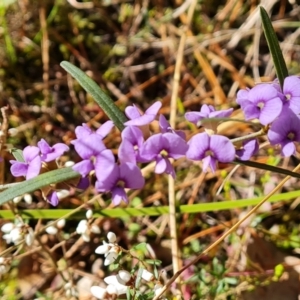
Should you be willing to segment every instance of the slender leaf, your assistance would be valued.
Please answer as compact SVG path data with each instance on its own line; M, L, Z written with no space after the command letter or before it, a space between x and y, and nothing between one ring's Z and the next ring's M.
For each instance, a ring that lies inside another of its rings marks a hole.
M237 159L236 158L234 162L251 167L264 170L270 171L276 173L285 175L297 178L300 178L300 174L298 173L293 172L289 170L265 164L252 161L244 161Z
M113 101L107 94L103 92L97 84L81 70L67 61L63 61L60 65L77 80L82 87L90 94L91 94L94 99L97 103L104 111L107 115L114 123L121 132L124 128L124 123L127 119L122 111L117 107Z
M246 207L255 205L261 201L264 197L256 197L258 198L246 199L241 199L233 201L232 200L228 201L205 203L200 203L192 205L181 205L178 209L178 213L188 213L192 214L196 213L212 211L216 211L233 209ZM169 206L160 206L158 207L132 208L109 208L101 210L94 210L93 217L109 217L114 218L144 216L157 216L167 214L169 214ZM35 209L33 210L19 210L18 213L25 219L54 219L63 218L74 210L70 209ZM294 199L300 196L300 190L291 192L274 195L267 201L272 202L285 201ZM12 219L16 217L11 210L0 210L0 218L5 219ZM75 212L72 216L67 217L70 219L81 219L85 218L86 211Z
M277 76L280 83L281 87L283 87L284 79L288 76L288 72L282 52L275 32L270 19L265 9L261 6L260 11L263 28L268 45L274 64Z
M16 185L0 193L0 206L18 196L20 196L26 193L29 193L48 185L57 183L65 181L80 176L80 174L76 172L70 167L68 168L63 168L51 171L40 175L34 178L27 180Z

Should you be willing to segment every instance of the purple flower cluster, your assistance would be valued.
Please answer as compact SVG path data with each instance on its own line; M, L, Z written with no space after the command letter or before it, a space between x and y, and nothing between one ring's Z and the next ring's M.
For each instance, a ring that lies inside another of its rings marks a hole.
M299 117L300 111L300 78L297 76L289 76L285 78L282 89L280 86L278 80L276 80L272 83L263 83L256 86L251 89L240 90L237 95L237 102L241 107L245 115L246 120L258 119L262 125L269 125L268 136L271 145L281 145L281 152L283 156L290 156L294 154L296 150L294 142L300 142L300 121ZM251 144L247 145L248 149L258 147ZM247 159L249 159L249 155L246 155Z
M68 146L62 143L58 143L51 147L43 138L38 143L38 147L34 146L28 146L24 148L23 153L24 162L13 160L9 160L12 165L10 170L11 170L12 175L16 177L23 176L28 180L33 178L40 174L43 164L46 164L59 158L65 152L69 150ZM57 205L59 200L56 192L51 190L45 196L52 205Z
M81 177L78 187L86 189L89 185L89 176L94 173L96 178L95 189L101 193L111 193L113 202L116 206L122 201L129 202L125 189L141 189L146 183L138 164L144 163L155 162L155 173L159 174L166 173L175 178L175 172L171 160L185 157L191 160L202 161L202 168L205 173L209 167L214 173L218 162L230 163L237 157L243 160L248 160L258 151L259 147L257 140L244 138L240 148L236 149L231 141L226 137L218 134L217 127L223 119L229 117L233 109L216 111L214 106L203 104L199 112L189 112L185 114L185 118L194 124L203 126L205 131L194 135L187 141L183 131L173 129L163 115L157 115L162 103L156 102L142 114L136 106L126 107L125 114L129 119L125 124L125 128L121 134L122 140L116 157L111 150L106 148L103 140L110 132L114 126L112 121L106 122L95 132L85 124L75 129L76 139L71 142L82 160L73 166L73 170L79 173ZM281 145L281 151L284 156L289 156L294 154L296 150L294 142L300 142L300 78L296 76L290 76L285 79L282 89L276 80L270 84L260 84L251 89L240 90L237 95L237 102L241 107L245 115L246 120L258 119L268 130L268 139L272 145ZM11 160L11 171L14 176L24 176L29 180L41 173L42 167L59 158L64 152L70 150L65 144L59 143L52 147L43 139L38 143L38 147L28 146L23 151L24 162ZM55 191L52 190L46 195L52 205L58 205L58 197ZM160 133L151 134L149 124L157 119Z

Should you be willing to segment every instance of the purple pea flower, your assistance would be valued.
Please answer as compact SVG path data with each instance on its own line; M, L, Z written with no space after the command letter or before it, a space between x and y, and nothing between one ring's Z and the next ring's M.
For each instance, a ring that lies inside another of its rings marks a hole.
M144 139L142 131L137 127L133 126L128 126L123 130L121 135L122 137L122 141L119 147L118 156L121 163L130 162L135 164L138 162L146 162L141 158L140 153L140 149L144 143Z
M236 155L242 160L248 160L259 151L259 145L256 139L252 139L254 140L249 140L243 141L241 149L236 150Z
M203 119L218 118L226 118L230 116L233 110L233 108L228 109L226 110L222 110L216 111L214 107L211 105L207 105L205 104L201 106L200 112L192 111L194 112L189 112L185 114L185 118L189 121L197 125L198 126L204 126L206 130L208 130L213 133L217 132L217 127L220 123L220 121L216 120L206 120L202 121Z
M186 154L186 157L192 160L202 160L203 164L203 171L206 172L209 165L213 173L216 171L216 166L218 161L226 163L227 162L232 162L235 157L235 149L232 143L227 137L218 135L209 135L204 132L196 135L192 137L188 143L189 144L189 148Z
M143 145L140 154L142 158L149 162L155 160L156 162L155 173L160 174L165 172L175 178L175 172L173 167L168 158L172 158L177 159L185 155L188 148L187 143L179 135L172 133L166 132L168 133L162 133L156 134L147 139Z
M63 153L69 150L69 147L66 145L62 143L58 143L51 147L49 145L44 139L40 139L42 140L38 142L38 148L39 148L41 153L41 157L42 161L49 162L54 160L61 156Z
M184 132L180 130L175 130L171 127L169 123L166 119L164 115L160 115L159 118L159 125L161 133L168 133L166 132L174 133L181 137L182 139L186 140L186 137Z
M146 110L144 115L143 116L135 105L126 107L125 112L126 115L130 120L124 123L125 126L142 126L150 124L156 117L157 114L162 105L161 102L158 101L153 104Z
M300 112L300 78L297 76L289 76L285 78L282 91L278 81L279 80L274 81L273 85L277 90L283 102L284 107L288 108L294 112L295 114L299 114Z
M51 191L46 197L48 201L49 201L52 206L57 206L59 202L59 199L56 191Z
M257 85L251 89L241 90L237 93L237 102L241 107L245 115L246 120L258 119L262 125L267 125L271 123L280 115L282 108L283 104L277 90L274 86L270 84L266 84L262 83L262 84Z
M128 198L126 193L125 188L134 189L140 189L144 186L145 182L140 170L135 164L127 162L117 165L114 160L114 156L111 150L104 150L98 157L95 167L96 175L97 180L95 185L98 192L112 192L112 201L115 205L119 205L123 201L128 203Z
M75 130L76 135L77 139L76 139L71 142L74 146L76 151L83 160L72 167L73 170L79 173L85 178L94 168L94 161L97 156L106 148L102 140L103 136L93 131L87 126L84 123L83 126L78 126ZM103 133L107 133L106 127Z
M286 157L294 154L296 150L294 142L300 142L300 119L292 110L288 109L284 109L282 113L278 119L273 122L268 132L268 139L272 145L281 144L281 151L282 155Z
M22 162L14 160L10 160L11 165L12 163L11 169L10 169L13 176L17 177L21 176L25 176L26 180L36 177L40 172L42 163L40 155L40 150L38 147L32 146L28 146L24 148L23 153L24 162Z

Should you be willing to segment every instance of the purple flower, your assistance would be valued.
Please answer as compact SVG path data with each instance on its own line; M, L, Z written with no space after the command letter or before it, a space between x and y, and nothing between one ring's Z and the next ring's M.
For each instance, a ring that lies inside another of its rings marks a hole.
M285 78L283 86L283 91L282 91L277 79L273 84L273 86L278 90L279 94L283 101L283 105L291 110L296 114L300 114L300 78L297 76L289 76Z
M79 173L84 177L88 175L94 168L94 161L99 154L106 148L102 140L103 136L94 132L87 126L84 123L83 126L78 126L75 130L76 135L77 139L71 142L74 146L76 151L83 160L72 167L73 170Z
M208 120L204 122L206 124L202 124L201 121L202 119L215 118L226 118L230 116L233 110L233 108L228 109L226 110L222 110L216 111L214 107L211 105L207 105L205 104L201 106L200 112L194 112L196 111L185 113L185 118L189 121L199 126L201 125L206 126L210 121ZM217 121L213 121L211 122L215 122Z
M51 191L46 197L48 201L49 201L52 206L57 206L59 202L59 199L56 191Z
M126 107L125 112L126 115L130 120L124 123L124 125L129 126L140 126L147 125L153 121L155 119L158 112L161 107L162 103L158 101L153 104L146 110L144 115L143 116L135 105Z
M95 185L97 190L100 192L112 192L112 201L115 205L119 205L122 200L128 203L128 198L124 188L136 189L140 189L144 186L145 182L140 170L135 164L131 163L122 163L118 166L115 162L113 153L109 150L104 150L101 154L97 159L95 168L97 181Z
M179 135L172 133L167 132L167 133L156 134L147 139L143 145L140 152L141 157L147 161L156 161L155 173L161 174L165 172L175 178L175 172L173 167L168 158L172 158L177 159L185 155L188 148L187 144Z
M105 138L110 132L114 126L114 123L110 120L107 121L100 126L96 131L96 133L100 135L103 138Z
M242 148L237 150L236 151L236 155L242 160L248 160L259 151L259 145L256 139L252 139L254 140L249 140L243 141Z
M130 162L135 164L138 162L145 162L140 156L140 149L144 143L144 139L142 131L137 127L133 126L127 126L122 132L122 141L119 147L118 156L121 163Z
M282 108L283 104L277 90L273 85L269 84L260 84L250 89L244 90L240 90L237 94L237 102L241 107L245 115L246 120L256 119L255 118L259 119L260 123L264 125L267 125L271 123L280 115Z
M42 161L49 162L54 160L61 156L63 153L69 150L69 147L66 145L62 143L58 143L51 147L49 145L44 139L40 139L42 140L38 142L38 146L40 150L41 154L41 157Z
M294 142L300 142L300 119L292 110L288 109L284 109L283 112L279 118L273 122L268 132L268 139L272 145L281 144L281 152L283 156L290 156L294 154L296 150Z
M233 145L230 140L226 137L218 135L209 135L205 133L199 133L192 137L188 143L189 144L189 148L186 154L186 157L192 160L202 160L203 164L203 170L205 173L209 165L213 173L215 172L217 163L218 161L223 162L232 162L235 157L235 149Z
M159 125L161 133L165 133L167 132L174 133L181 137L181 138L185 140L186 138L185 133L183 131L179 130L175 130L171 127L169 123L164 116L165 115L160 115L159 118Z
M10 169L13 176L17 177L21 176L25 176L27 180L33 178L39 174L41 169L41 163L40 150L38 147L32 146L28 146L24 148L23 153L24 162L20 162L15 160L10 160L11 165L12 163L11 169Z

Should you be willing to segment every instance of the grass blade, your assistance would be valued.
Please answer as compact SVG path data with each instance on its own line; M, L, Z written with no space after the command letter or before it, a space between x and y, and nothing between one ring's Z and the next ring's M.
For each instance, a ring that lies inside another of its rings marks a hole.
M81 70L67 61L63 61L60 65L69 73L74 77L85 90L87 92L92 95L92 96L97 103L114 123L121 132L124 128L124 123L127 119L122 111L118 108L110 97L105 93L101 89L96 83Z
M288 76L288 72L282 52L275 32L270 19L265 9L261 6L260 9L261 18L264 32L268 45L269 50L273 60L277 76L280 83L281 88L283 87L283 83L285 78Z

